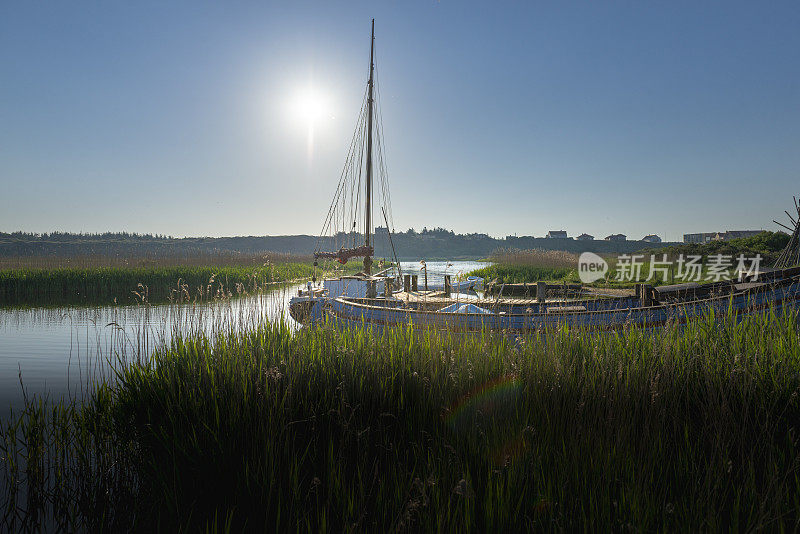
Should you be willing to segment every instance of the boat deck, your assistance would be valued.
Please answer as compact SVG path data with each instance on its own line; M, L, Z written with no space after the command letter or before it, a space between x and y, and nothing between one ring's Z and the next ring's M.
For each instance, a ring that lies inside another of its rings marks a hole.
M442 291L424 291L410 292L401 291L393 293L393 297L400 300L417 304L428 305L432 307L440 307L457 302L473 304L480 307L489 308L496 306L522 306L538 304L536 298L516 297L512 296L492 297L479 297L454 293L449 297ZM615 292L606 294L599 291L589 291L572 298L555 297L546 299L546 303L576 303L585 299L599 298L633 296L633 290L616 290Z

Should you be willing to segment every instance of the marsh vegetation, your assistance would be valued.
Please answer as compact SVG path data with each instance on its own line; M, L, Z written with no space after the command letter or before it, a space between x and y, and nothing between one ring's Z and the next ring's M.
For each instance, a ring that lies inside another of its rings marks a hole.
M276 283L310 278L314 272L311 257L280 254L243 255L227 253L182 255L119 257L113 256L17 257L0 259L0 305L120 304L131 304L138 302L190 301L196 299L206 300L226 295L261 292Z
M180 328L169 342L148 355L112 354L116 375L93 383L88 397L60 402L33 397L2 428L3 529L47 528L120 530L157 528L170 530L391 531L664 530L795 530L800 519L800 453L797 434L800 421L800 339L796 312L776 316L769 313L740 321L720 315L652 333L634 329L600 335L561 329L518 340L486 335L463 337L398 329L379 335L359 329L341 332L325 328L293 330L284 323L252 316L245 328L220 324L211 332Z

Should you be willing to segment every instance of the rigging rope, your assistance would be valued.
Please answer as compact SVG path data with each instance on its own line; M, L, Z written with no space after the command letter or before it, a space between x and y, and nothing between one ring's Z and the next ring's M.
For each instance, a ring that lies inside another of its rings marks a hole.
M333 199L330 205L315 247L315 254L320 254L323 259L337 256L321 252L323 248L330 245L341 251L349 244L353 250L360 250L358 241L363 238L367 230L365 226L365 213L362 207L362 190L366 173L366 145L368 136L369 88L367 83L362 99L362 104ZM383 128L382 111L380 105L380 85L378 81L377 65L374 69L373 86L373 192L379 186L379 197L388 232L394 232L394 223L389 191L388 176L383 139ZM370 199L370 207L371 215L375 213L375 203ZM339 255L339 259L349 256L352 251ZM371 221L376 220L371 216Z

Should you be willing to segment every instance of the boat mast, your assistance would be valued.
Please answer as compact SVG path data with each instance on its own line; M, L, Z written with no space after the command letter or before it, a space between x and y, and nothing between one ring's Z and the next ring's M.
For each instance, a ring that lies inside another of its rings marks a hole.
M374 19L372 19L371 45L370 52L370 73L368 83L368 128L367 145L366 168L366 193L365 197L366 201L365 212L365 245L369 251L370 244L371 224L371 206L372 184L372 134L373 112L374 60ZM372 259L370 255L366 255L363 261L364 273L369 275L371 272Z

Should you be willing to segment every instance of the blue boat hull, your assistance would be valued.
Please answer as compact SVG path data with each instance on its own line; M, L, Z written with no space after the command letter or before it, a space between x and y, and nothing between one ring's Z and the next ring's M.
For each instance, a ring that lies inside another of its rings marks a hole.
M794 279L763 286L757 290L743 291L729 295L647 307L637 306L638 300L631 298L611 299L581 302L587 311L560 311L557 305L536 305L525 309L510 307L506 313L454 313L416 309L397 301L380 305L368 304L362 299L321 299L310 306L307 316L311 324L326 322L340 328L367 327L379 330L402 325L417 329L465 332L495 331L512 334L520 334L561 327L591 330L616 330L628 327L652 328L668 324L680 324L708 313L731 314L738 318L768 310L779 312L787 306L794 306L800 297L800 280Z

